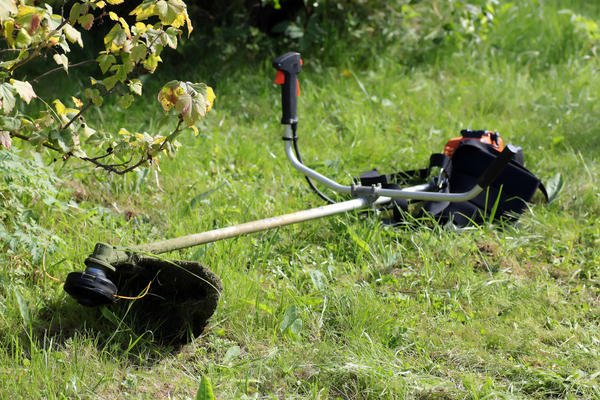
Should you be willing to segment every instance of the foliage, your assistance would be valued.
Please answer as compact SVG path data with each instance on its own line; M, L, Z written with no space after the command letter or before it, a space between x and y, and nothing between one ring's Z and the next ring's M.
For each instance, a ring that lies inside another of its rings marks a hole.
M32 159L20 157L16 152L1 151L0 156L0 169L3 173L0 177L0 240L4 253L0 258L6 260L12 256L27 255L31 262L36 263L40 261L45 252L51 253L61 240L56 234L45 228L43 223L39 221L39 214L40 204L57 212L66 209L67 205L64 201L59 199L57 187L58 179L51 170L43 164L38 156Z
M409 66L425 63L434 63L452 52L478 48L509 53L530 51L530 56L522 62L531 62L531 58L542 67L551 64L558 57L576 52L584 56L596 55L600 39L598 23L578 10L569 10L565 4L558 15L547 15L548 10L555 7L545 7L542 1L530 1L522 3L487 0L422 1L400 0L382 2L374 0L332 0L302 1L288 0L279 2L267 1L232 1L225 10L218 1L204 0L193 6L192 18L203 22L200 28L201 32L192 39L200 48L211 47L211 53L225 59L235 58L241 53L257 58L294 49L301 51L307 58L318 59L320 63L335 63L339 54L350 64L359 68L375 64L380 53L392 47L399 63ZM269 41L261 31L274 38ZM544 23L552 19L552 24Z
M210 379L206 376L202 376L199 388L196 395L195 399L198 400L215 400L215 397L213 392L212 385Z
M137 96L142 96L143 75L154 73L160 61L164 48L176 49L184 27L190 35L192 28L185 3L181 0L145 0L138 3L126 17L118 14L110 8L121 4L125 0L87 0L73 2L63 15L55 14L49 4L35 6L33 1L3 0L0 10L0 35L7 47L0 52L0 145L9 149L13 138L23 139L40 150L43 146L58 153L65 159L75 157L111 172L122 174L155 161L161 152L173 153L178 145L176 138L184 128L190 127L197 133L196 124L212 106L214 94L206 84L179 83L181 90L171 93L170 103L182 105L176 108L178 122L169 135L141 132L130 133L126 128L121 129L118 135L108 132L83 117L90 109L101 107L109 96L117 97L116 101L121 110L129 108ZM47 84L51 73L61 70L68 74L71 68L90 62L98 64L100 75L89 78L89 84L70 96L52 99L43 99L37 96L35 86ZM104 48L95 59L71 63L69 56L72 46L84 47L82 32L102 24L110 27L103 39ZM46 63L51 58L56 66L33 79L20 71L35 61ZM37 102L42 104L41 110L36 110L32 103Z

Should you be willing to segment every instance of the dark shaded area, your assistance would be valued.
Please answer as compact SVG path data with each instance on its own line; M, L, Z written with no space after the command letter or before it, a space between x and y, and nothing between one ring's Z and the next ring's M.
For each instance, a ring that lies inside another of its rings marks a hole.
M302 0L284 0L280 1L280 7L276 8L274 4L258 0L245 0L231 1L224 5L223 2L211 0L194 1L188 5L190 17L196 25L228 26L245 21L246 24L258 28L260 31L270 35L276 36L282 33L278 26L295 20L302 11L306 15L311 15L313 8Z
M115 306L118 315L125 315L135 331L141 332L150 331L157 342L167 344L181 344L187 342L201 334L209 319L217 308L219 296L222 289L221 280L208 269L193 261L173 261L145 258L136 264L136 271L133 275L126 272L114 277L121 296L140 298L132 301L122 301Z

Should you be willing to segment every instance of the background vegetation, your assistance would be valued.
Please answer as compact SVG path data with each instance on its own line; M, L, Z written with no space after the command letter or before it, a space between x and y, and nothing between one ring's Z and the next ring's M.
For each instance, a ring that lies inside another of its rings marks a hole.
M291 9L281 0L285 13L261 23L245 2L232 2L227 13L215 3L198 2L189 10L197 28L184 46L164 57L164 69L145 83L152 89L171 79L203 81L214 87L218 97L212 115L201 122L199 138L186 137L177 158L163 160L158 169L142 169L124 176L111 175L71 159L66 163L48 156L35 157L18 145L0 152L0 398L193 398L203 375L210 377L217 398L397 399L402 398L600 398L600 199L596 179L600 174L600 120L598 63L600 5L584 1L471 2L461 1L319 1ZM279 89L272 84L271 58L288 49L301 50L306 64L301 76L300 143L307 163L342 181L374 166L386 171L424 166L429 155L465 127L499 130L505 139L524 148L526 165L548 183L560 172L565 188L551 205L534 203L515 226L483 226L459 231L416 221L410 227L390 228L361 213L353 213L183 251L172 258L199 260L223 279L222 302L203 335L181 349L156 345L148 333L135 333L108 310L84 309L63 293L61 284L68 272L82 269L82 262L98 240L127 245L181 235L320 205L319 201L286 162L280 141ZM145 101L124 112L115 101L89 116L108 130L129 123L159 134L160 117L150 88ZM44 93L68 93L86 77L86 70L53 77L44 87Z

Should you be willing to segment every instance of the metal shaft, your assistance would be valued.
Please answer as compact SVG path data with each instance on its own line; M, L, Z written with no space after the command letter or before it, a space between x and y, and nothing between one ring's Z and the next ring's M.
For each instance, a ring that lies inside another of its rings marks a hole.
M189 235L177 238L142 245L131 250L135 251L140 251L158 254L217 241L242 235L261 231L328 216L366 207L374 203L368 198L357 198L347 201L333 204L264 219L244 223L237 225ZM375 202L377 205L390 200L383 198Z

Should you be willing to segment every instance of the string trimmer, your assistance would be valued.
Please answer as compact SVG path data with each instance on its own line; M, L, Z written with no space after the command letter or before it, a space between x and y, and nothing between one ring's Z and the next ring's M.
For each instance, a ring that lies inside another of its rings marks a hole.
M113 305L119 298L135 299L132 305L138 321L144 321L159 339L184 341L201 333L207 321L216 308L222 286L217 276L196 262L188 261L168 261L156 256L164 253L234 237L364 208L381 206L400 199L407 199L427 201L462 202L473 198L482 192L501 172L516 152L509 144L480 176L476 184L469 190L459 193L432 192L428 183L400 189L383 187L379 184L365 185L359 184L343 185L304 165L299 156L297 144L297 102L299 91L298 75L301 71L302 63L299 53L291 52L274 59L273 65L277 71L275 83L281 85L283 137L285 152L293 167L302 173L307 179L316 181L338 193L350 196L350 200L204 232L124 249L104 243L97 243L93 252L85 260L86 269L82 272L70 272L63 288L81 304L87 306Z

